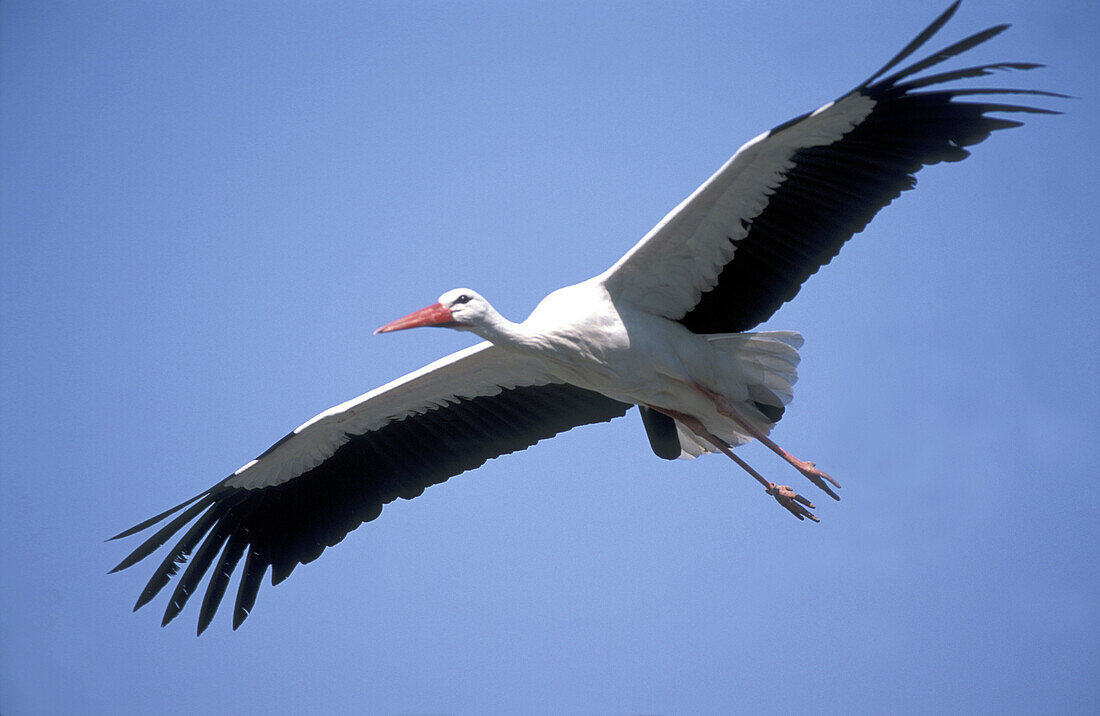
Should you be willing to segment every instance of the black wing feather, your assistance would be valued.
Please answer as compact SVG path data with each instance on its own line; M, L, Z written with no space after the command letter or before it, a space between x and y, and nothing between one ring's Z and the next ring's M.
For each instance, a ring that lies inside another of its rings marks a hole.
M682 451L675 419L639 404L639 410L653 452L662 459L671 460L679 458Z
M209 625L220 604L228 585L231 576L248 546L248 534L238 531L233 531L229 526L230 537L223 550L218 566L212 574L205 594L198 621L197 634L201 634Z
M954 4L882 69L854 91L876 102L870 114L836 143L799 149L792 157L793 164L761 213L747 222L748 234L737 241L736 251L720 273L715 288L702 294L697 304L679 320L695 333L747 332L773 315L781 305L795 296L806 279L831 260L850 237L863 230L878 211L916 183L915 174L921 167L943 161L958 161L970 155L965 148L981 142L994 131L1020 126L1019 121L986 116L990 112L1020 112L1058 114L1052 110L988 102L956 102L957 97L991 94L1023 94L1059 97L1066 95L1035 90L954 89L918 92L914 90L961 79L987 75L996 70L1026 70L1042 66L1032 63L998 63L945 72L899 84L901 80L970 49L1005 30L1007 26L997 26L972 35L884 79L874 80L908 57L942 27L958 6ZM774 128L773 136L808 118L808 113Z
M152 553L194 521L157 567L134 609L148 602L167 585L194 549L194 558L178 581L163 617L165 625L180 613L221 550L221 556L211 576L199 615L199 634L208 626L223 597L230 577L242 556L246 556L234 608L233 624L236 629L253 609L262 578L270 566L272 585L284 580L298 564L309 563L359 525L380 515L383 505L399 497L411 500L427 487L478 466L491 458L525 448L540 440L579 425L606 421L624 414L630 406L594 392L564 383L506 389L496 395L465 399L396 421L364 435L353 435L324 462L301 475L278 485L253 490L220 484L159 517L163 520L184 506L191 506L135 549L114 571L126 568ZM157 520L148 520L139 527L151 527Z

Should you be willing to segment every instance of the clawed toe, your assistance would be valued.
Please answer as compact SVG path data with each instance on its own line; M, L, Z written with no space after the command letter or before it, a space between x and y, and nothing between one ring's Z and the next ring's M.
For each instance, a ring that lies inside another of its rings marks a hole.
M819 488L825 492L831 497L836 500L840 499L838 495L830 488L826 481L836 487L840 487L839 483L828 474L816 467L815 463L807 461L799 461L794 465L799 471Z
M807 518L815 522L819 522L818 518L808 510L815 508L814 504L794 491L790 486L772 484L765 491L775 498L777 502L800 520Z

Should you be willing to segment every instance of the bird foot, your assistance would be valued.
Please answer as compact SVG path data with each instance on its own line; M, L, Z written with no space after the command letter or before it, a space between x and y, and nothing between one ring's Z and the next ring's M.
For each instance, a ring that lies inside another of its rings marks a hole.
M808 510L815 508L814 504L794 491L790 486L769 483L770 487L766 489L767 494L773 496L778 503L800 520L806 518L819 523L820 519Z
M792 464L806 477L818 487L834 499L839 500L839 496L830 488L826 481L836 487L840 487L839 483L829 475L815 466L813 462L795 459Z

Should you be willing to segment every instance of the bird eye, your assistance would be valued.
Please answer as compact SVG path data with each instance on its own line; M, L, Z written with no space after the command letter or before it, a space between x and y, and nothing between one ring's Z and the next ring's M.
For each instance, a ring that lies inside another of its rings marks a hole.
M468 303L471 299L469 295L465 294L461 294L455 299L454 304L463 304Z

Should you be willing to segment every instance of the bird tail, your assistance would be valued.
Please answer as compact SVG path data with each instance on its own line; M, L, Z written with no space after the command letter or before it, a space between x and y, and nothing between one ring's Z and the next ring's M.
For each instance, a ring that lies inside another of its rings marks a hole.
M793 399L793 385L797 382L798 350L803 344L803 337L795 331L770 331L755 333L716 334L704 336L718 350L729 355L747 391L746 399L734 405L738 412L766 435L782 417L786 406ZM694 457L707 452L713 452L714 448L678 424L678 429L683 457ZM750 436L738 431L717 435L732 446L740 445L751 440Z
M798 350L803 344L803 337L795 331L768 331L770 332L710 335L706 337L710 343L721 350L730 352L749 389L749 403L774 424L781 418L785 407L793 399L793 386L797 381L797 368L800 358Z

